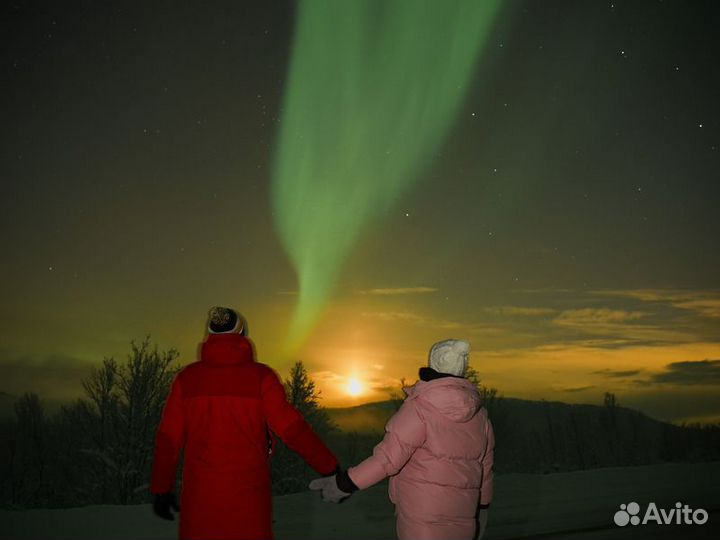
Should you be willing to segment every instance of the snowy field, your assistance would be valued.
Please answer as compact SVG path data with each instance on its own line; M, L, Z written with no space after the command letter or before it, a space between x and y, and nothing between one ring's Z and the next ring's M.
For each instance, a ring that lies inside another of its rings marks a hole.
M509 474L496 477L496 497L492 505L486 539L515 538L599 539L648 538L720 538L720 462L698 464L675 464L622 468L611 468L547 475ZM154 516L149 505L133 506L101 506L56 510L0 511L0 537L4 539L176 539L177 523L162 521ZM369 490L357 494L340 505L323 504L314 493L302 493L275 498L275 534L279 539L345 538L368 539L395 538L393 508L387 499L386 482ZM676 501L709 511L709 521L704 525L645 525L618 527L612 521L620 503L638 502L644 510L648 502L655 502L660 508L671 509Z

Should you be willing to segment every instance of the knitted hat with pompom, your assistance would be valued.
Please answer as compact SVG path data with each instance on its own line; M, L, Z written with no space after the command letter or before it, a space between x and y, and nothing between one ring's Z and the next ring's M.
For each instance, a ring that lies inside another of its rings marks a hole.
M244 335L244 322L239 314L230 308L222 307L213 307L210 311L209 316L208 329L209 333L214 334L231 333L236 332Z

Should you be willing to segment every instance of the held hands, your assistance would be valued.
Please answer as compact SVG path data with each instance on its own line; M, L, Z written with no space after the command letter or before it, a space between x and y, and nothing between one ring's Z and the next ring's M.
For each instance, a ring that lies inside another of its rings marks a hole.
M181 511L174 493L165 493L163 494L156 494L154 499L153 508L154 513L161 518L168 520L174 520L174 515L170 510L171 507L177 512Z
M337 481L337 475L332 475L332 476L314 479L310 482L309 487L312 491L321 491L322 500L326 502L339 503L350 496L352 494L341 490L338 486Z

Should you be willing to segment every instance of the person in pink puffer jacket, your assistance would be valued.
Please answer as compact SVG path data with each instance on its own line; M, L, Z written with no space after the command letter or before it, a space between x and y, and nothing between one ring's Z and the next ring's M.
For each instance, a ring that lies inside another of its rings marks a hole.
M323 500L338 503L358 489L365 489L390 476L389 495L396 508L398 539L441 539L482 538L487 520L487 510L493 495L494 432L477 388L463 376L467 367L470 344L462 340L447 340L435 344L430 351L429 367L420 368L420 381L406 390L407 397L399 410L387 423L383 440L375 447L372 455L356 466L330 477L317 479L310 483L310 489L322 491Z

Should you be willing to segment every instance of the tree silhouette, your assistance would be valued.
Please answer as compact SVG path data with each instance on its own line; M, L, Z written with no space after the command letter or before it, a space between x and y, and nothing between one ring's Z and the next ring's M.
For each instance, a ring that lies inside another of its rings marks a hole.
M151 347L149 335L139 344L131 341L131 351L125 363L119 364L112 358L105 358L101 367L93 370L90 376L81 382L90 402L89 406L80 405L80 415L84 414L89 425L90 439L80 451L91 458L92 485L98 490L97 497L101 502L127 504L133 502L141 502L145 497L155 435L169 387L179 368L173 365L179 353L174 349L159 353L157 346Z
M9 477L11 496L11 504L21 507L43 505L48 495L47 485L48 447L48 423L42 402L35 393L25 393L15 403L14 407L17 420L17 429L11 442L10 463L11 467Z
M327 413L319 404L320 392L316 388L315 382L310 378L303 363L299 360L291 368L289 377L283 382L288 400L305 418L317 434L321 437L325 437L335 429ZM305 464L302 458L292 451L281 441L276 439L272 463L273 493L278 494L292 493L306 490L309 482L316 474Z
M616 397L614 393L609 392L605 392L603 401L606 408L611 411L615 411L619 405Z
M483 403L490 413L499 397L497 388L488 387L482 384L480 376L477 370L468 364L465 374L465 378L476 386L483 399Z
M284 385L288 401L305 416L315 413L319 408L319 401L320 393L316 388L315 383L309 377L306 368L302 362L298 361L291 368L289 377L284 381Z
M395 389L390 394L390 400L392 403L395 410L399 410L403 403L406 397L405 390L404 390L407 385L406 378L402 377L399 382L399 388Z

